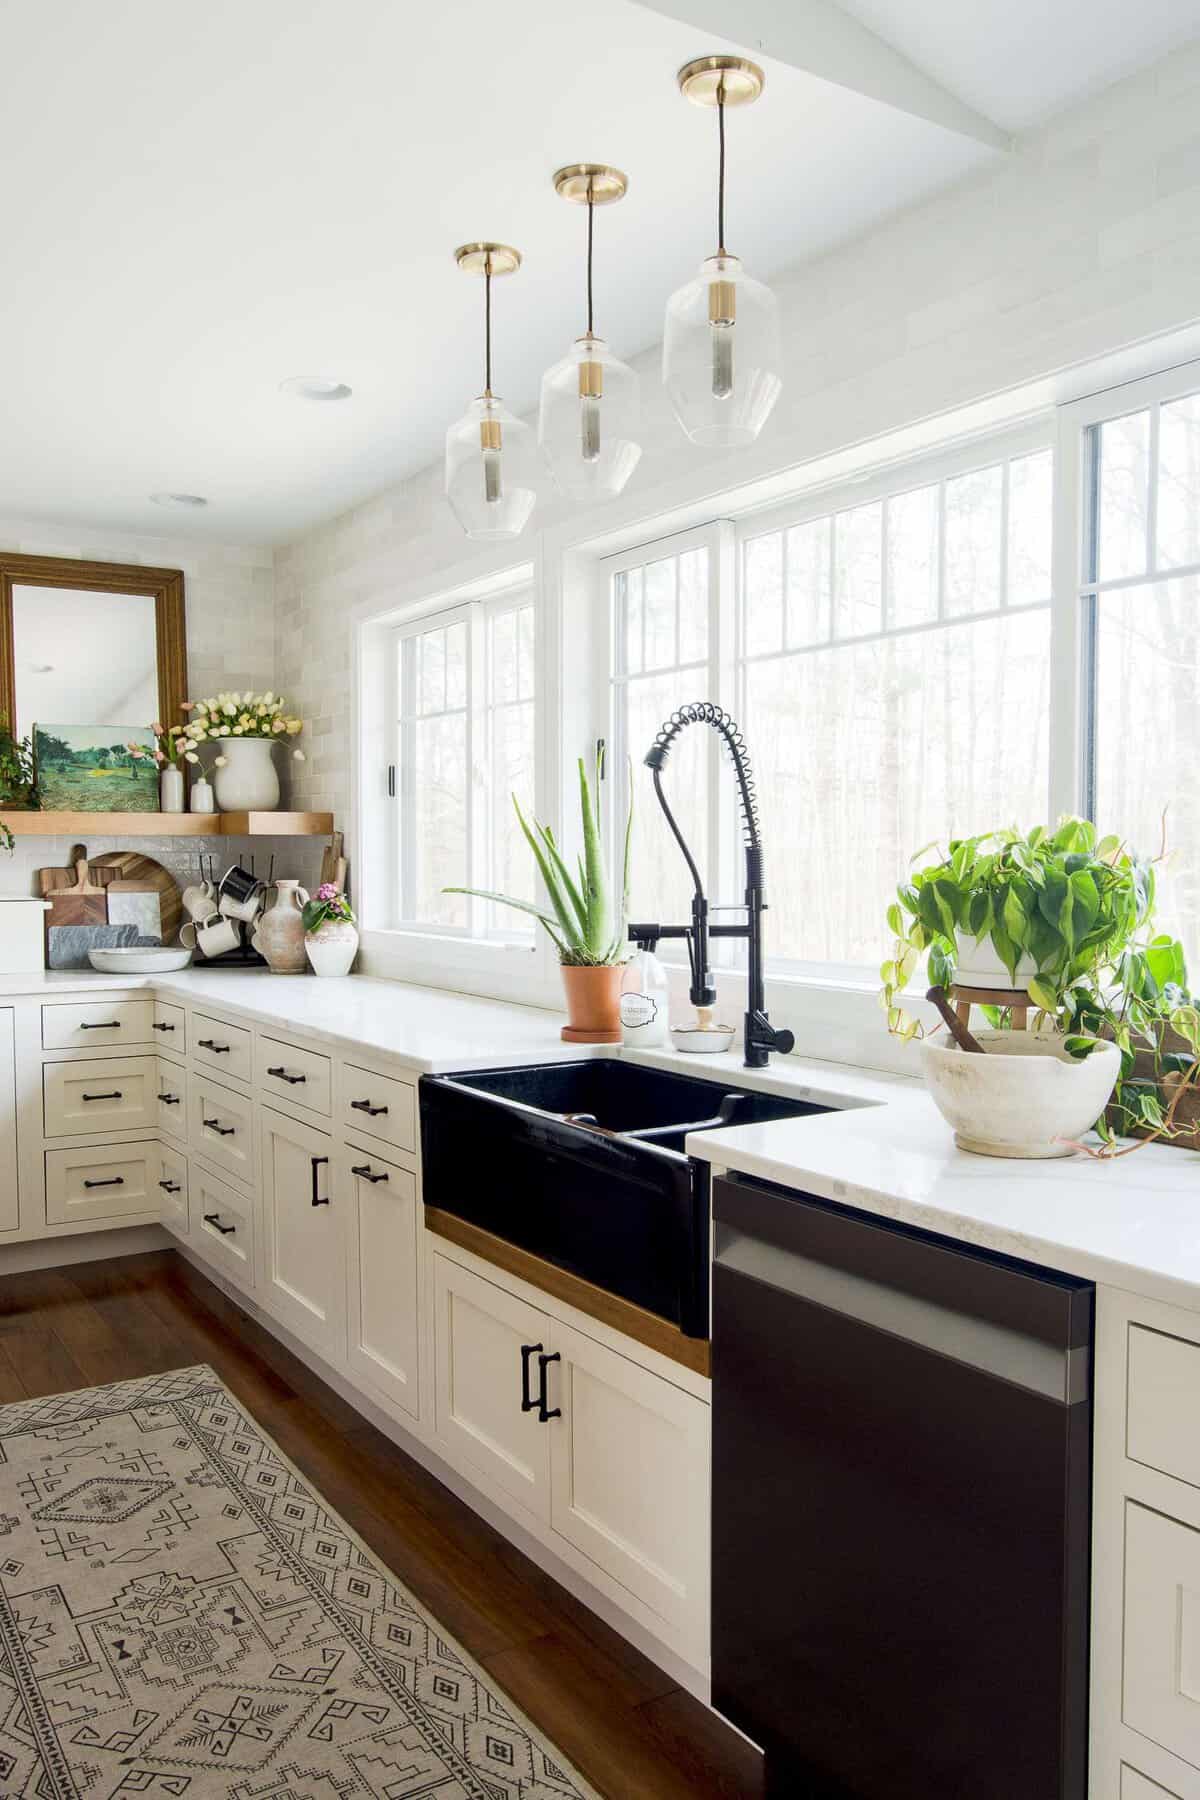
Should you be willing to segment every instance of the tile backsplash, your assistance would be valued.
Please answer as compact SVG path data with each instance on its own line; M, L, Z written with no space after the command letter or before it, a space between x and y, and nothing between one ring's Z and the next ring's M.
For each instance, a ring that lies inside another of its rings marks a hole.
M115 850L136 850L168 868L181 888L200 879L202 856L206 867L210 855L214 858L218 875L235 860L266 879L273 865L274 878L297 878L310 893L318 881L324 838L269 837L240 838L232 837L82 837L39 836L18 838L12 855L0 854L0 895L37 895L36 870L45 867L66 867L71 849L78 840L83 842L90 858Z

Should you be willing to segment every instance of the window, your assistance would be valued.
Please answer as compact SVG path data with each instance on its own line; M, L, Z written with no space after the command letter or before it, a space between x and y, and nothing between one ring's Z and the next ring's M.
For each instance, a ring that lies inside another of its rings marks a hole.
M1168 864L1159 902L1165 925L1183 937L1193 972L1200 963L1200 801L1194 773L1200 753L1200 393L1172 391L1183 377L1178 373L1139 388L1149 403L1088 424L1084 430L1082 579L1079 590L1085 683L1084 786L1086 808L1105 832L1115 832L1150 854L1160 846L1165 808L1167 842L1180 848ZM1130 395L1116 391L1109 403L1128 405Z
M883 911L914 850L930 840L1013 820L1028 825L1044 817L1048 803L1053 453L1041 446L972 461L960 455L918 476L895 474L763 526L748 520L742 528L736 712L754 760L766 851L768 955L773 964L877 965Z
M397 855L401 924L478 937L530 938L520 913L491 903L443 891L448 885L497 890L531 902L535 897L531 860L515 826L510 796L515 793L528 814L534 799L534 611L528 587L422 619L395 632L397 715Z

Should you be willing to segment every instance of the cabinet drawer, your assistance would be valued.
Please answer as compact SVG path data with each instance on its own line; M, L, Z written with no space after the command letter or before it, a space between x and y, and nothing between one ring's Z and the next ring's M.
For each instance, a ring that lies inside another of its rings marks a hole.
M169 1146L162 1146L160 1150L157 1185L160 1222L178 1236L187 1237L189 1228L188 1191L188 1161L184 1153Z
M46 1193L47 1225L69 1224L79 1220L109 1220L140 1214L158 1214L159 1149L155 1141L129 1143L109 1148L85 1148L52 1150L45 1153Z
M45 1049L98 1049L149 1046L155 1043L156 1035L152 1029L155 1013L154 1002L148 999L136 1001L44 1004L42 1008L42 1042Z
M190 1172L190 1203L193 1222L192 1243L212 1261L246 1288L253 1286L253 1225L251 1203L232 1189L227 1183L194 1160Z
M192 1056L197 1063L209 1068L225 1079L229 1077L249 1083L252 1077L252 1053L253 1035L250 1029L230 1024L200 1012L194 1012L192 1020Z
M1200 1345L1141 1326L1131 1326L1129 1334L1128 1403L1126 1448L1128 1457L1196 1486L1200 1486L1200 1419L1194 1399L1200 1390Z
M1142 1775L1127 1765L1123 1764L1121 1770L1120 1800L1179 1800L1179 1797L1157 1783Z
M161 1001L155 1001L152 1029L160 1049L168 1053L182 1055L186 1050L186 1014L183 1006Z
M1129 1500L1125 1517L1125 1618L1122 1719L1129 1726L1195 1766L1200 1766L1200 1532Z
M188 1133L188 1114L187 1099L188 1083L187 1072L183 1065L160 1059L158 1065L158 1121L161 1130L185 1143Z
M326 1055L275 1038L260 1035L258 1039L258 1081L263 1090L328 1117L332 1109L331 1059Z
M158 1063L156 1057L54 1063L43 1066L45 1130L48 1137L131 1129L158 1129Z
M203 1074L195 1073L190 1083L189 1116L190 1121L189 1142L191 1147L250 1185L254 1183L253 1128L254 1105L250 1097L224 1087Z
M355 1133L366 1132L410 1153L416 1153L416 1125L415 1086L395 1078L377 1074L348 1063L342 1070L341 1120L345 1128Z

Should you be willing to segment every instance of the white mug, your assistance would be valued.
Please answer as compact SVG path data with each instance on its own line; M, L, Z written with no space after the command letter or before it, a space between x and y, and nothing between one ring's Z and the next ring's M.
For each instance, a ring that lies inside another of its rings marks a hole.
M230 893L222 893L219 903L219 911L225 918L249 923L256 919L262 907L263 901L263 892L261 888L242 901L235 900Z
M227 917L217 916L195 927L195 947L208 959L237 948L240 942L240 932L238 926Z
M207 881L199 884L193 884L184 889L182 896L182 902L184 909L192 920L204 920L213 917L217 911L215 891L211 883Z

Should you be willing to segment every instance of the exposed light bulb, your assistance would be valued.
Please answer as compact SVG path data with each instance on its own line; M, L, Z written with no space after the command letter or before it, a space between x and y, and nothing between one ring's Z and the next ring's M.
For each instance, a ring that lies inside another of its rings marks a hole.
M581 453L584 461L590 463L598 462L601 452L601 400L603 392L603 368L600 362L590 356L579 363L578 380L580 412Z
M503 498L501 450L501 425L499 419L485 418L480 421L481 458L483 467L485 500L488 505L498 505Z
M736 288L733 281L717 280L710 283L708 296L712 363L712 395L720 400L730 396L734 388L734 328L736 316Z

